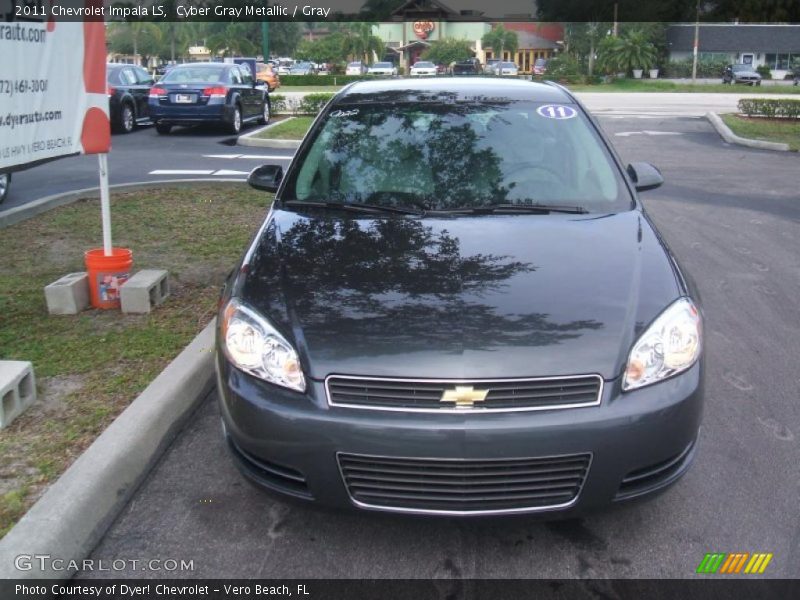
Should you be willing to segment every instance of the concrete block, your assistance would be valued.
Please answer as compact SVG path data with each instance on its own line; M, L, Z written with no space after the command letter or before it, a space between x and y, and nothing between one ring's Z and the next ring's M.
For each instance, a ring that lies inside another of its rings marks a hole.
M76 314L89 307L89 286L87 272L79 272L66 275L45 287L45 295L49 313L61 315L68 314Z
M125 313L148 313L156 306L162 303L170 293L168 274L166 270L147 269L138 272L124 283L121 288L121 310Z
M2 360L0 364L0 429L6 427L29 406L36 401L36 387L32 364L26 361L18 361Z

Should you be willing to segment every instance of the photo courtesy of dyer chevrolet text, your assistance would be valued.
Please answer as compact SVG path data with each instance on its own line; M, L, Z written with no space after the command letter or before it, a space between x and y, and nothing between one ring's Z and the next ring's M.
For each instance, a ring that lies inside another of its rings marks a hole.
M34 585L16 584L15 589L16 596L42 596L48 594L59 596L74 596L108 598L150 598L154 595L161 596L200 597L223 593L226 597L237 598L248 598L260 596L289 596L306 597L310 595L305 584L298 584L292 588L286 584L272 585L267 584L235 585L227 584L215 587L204 584L178 585L158 584L129 585L125 584L69 584L59 583L48 585Z

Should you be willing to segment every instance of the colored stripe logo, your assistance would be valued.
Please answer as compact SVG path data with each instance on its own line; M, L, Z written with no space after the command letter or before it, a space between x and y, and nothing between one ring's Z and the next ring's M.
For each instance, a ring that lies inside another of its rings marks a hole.
M773 557L773 553L706 553L703 559L697 568L695 573L702 574L763 574Z

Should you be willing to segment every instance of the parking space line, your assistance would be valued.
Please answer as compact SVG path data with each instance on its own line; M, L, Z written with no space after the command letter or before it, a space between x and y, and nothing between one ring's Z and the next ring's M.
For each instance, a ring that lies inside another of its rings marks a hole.
M226 159L235 159L258 160L286 160L290 161L293 157L290 155L258 155L236 154L221 154L217 155L201 155L205 158Z
M214 173L214 170L155 170L148 173L151 175L210 175Z

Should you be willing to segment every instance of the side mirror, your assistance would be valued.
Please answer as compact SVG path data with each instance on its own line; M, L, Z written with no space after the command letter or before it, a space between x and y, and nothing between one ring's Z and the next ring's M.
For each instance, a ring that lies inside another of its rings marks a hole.
M651 164L646 162L636 162L628 165L627 170L628 174L633 182L637 191L645 191L654 189L659 187L664 183L664 179L659 170Z
M270 192L276 192L283 177L283 170L282 166L276 165L263 165L253 169L248 177L248 184L252 187L258 190Z

